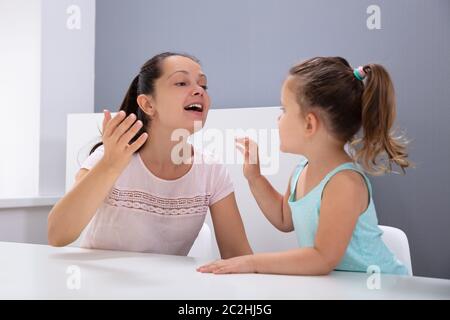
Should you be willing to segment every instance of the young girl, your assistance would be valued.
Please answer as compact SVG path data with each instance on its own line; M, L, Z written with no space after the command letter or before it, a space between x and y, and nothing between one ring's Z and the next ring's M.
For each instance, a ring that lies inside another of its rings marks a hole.
M381 65L371 64L353 70L345 59L338 57L318 57L303 62L293 67L283 85L281 100L283 112L279 119L279 127L281 151L302 155L306 158L300 161L291 178L284 196L278 193L260 173L258 161L248 162L253 142L247 139L238 139L238 147L245 153L244 174L261 210L269 221L278 229L285 232L295 230L300 248L284 252L257 254L213 262L197 269L201 272L226 273L265 273L307 275L323 275L335 270L366 272L370 265L378 266L382 273L407 274L407 270L384 244L381 238L382 232L378 226L371 185L358 162L368 171L376 174L391 171L391 164L399 165L403 171L410 165L406 157L405 146L390 134L395 116L395 101L393 85L387 71ZM351 158L344 148L347 142L356 147ZM362 126L363 137L357 140L356 135ZM378 161L380 156L385 156L386 167Z
M51 210L48 220L48 242L54 246L65 246L76 240L87 226L81 247L146 252L180 255L187 255L203 224L209 207L221 257L225 258L252 253L236 203L231 180L224 166L213 162L211 158L195 150L183 139L181 149L189 151L182 155L182 162L175 158L172 150L179 150L180 142L171 140L172 132L181 128L193 133L195 120L204 124L210 105L210 99L207 92L207 79L196 59L185 54L163 53L154 57L144 64L139 73L134 79L116 116L112 119L109 111L104 112L101 148L96 145L78 173L74 187Z

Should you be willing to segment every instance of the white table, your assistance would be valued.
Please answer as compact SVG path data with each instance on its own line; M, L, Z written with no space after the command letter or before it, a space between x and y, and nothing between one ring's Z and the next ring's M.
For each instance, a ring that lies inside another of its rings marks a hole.
M203 274L196 272L195 268L205 262L191 257L172 256L127 252L83 249L72 247L56 248L44 245L0 242L0 299L178 299L182 300L187 299L268 299L272 300L285 299L450 299L450 280L418 277L406 277L381 275L381 289L369 289L367 285L368 275L363 273L335 272L327 276L313 277L251 274L221 275Z

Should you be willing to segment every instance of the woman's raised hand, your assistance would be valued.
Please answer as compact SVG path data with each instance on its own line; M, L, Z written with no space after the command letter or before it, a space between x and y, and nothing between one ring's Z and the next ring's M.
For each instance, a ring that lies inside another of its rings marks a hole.
M133 154L144 144L148 137L148 134L144 132L134 142L130 144L131 139L132 140L142 127L142 121L136 121L136 114L125 115L127 114L123 111L118 112L112 119L110 111L104 110L103 130L102 139L104 147L104 155L102 160L109 168L121 171L127 166Z

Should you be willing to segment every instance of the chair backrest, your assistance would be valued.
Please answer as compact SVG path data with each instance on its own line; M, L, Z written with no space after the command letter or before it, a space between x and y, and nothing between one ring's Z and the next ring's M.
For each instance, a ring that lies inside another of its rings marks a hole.
M408 240L406 234L400 229L394 227L386 226L380 226L379 226L383 232L382 239L386 245L396 256L405 266L408 270L410 275L413 275L412 268L410 252Z
M236 130L236 136L248 135L254 139L253 133L260 144L260 157L262 173L266 176L277 190L285 190L290 176L299 160L297 155L282 153L278 154L279 146L279 135L277 129L277 118L280 113L280 107L274 107L213 109L209 111L205 129L215 129L220 136L227 137L228 130ZM229 163L227 159L223 159L233 182L236 198L245 227L247 236L250 240L254 251L278 251L287 250L297 245L297 240L294 233L282 233L275 229L264 217L252 195L247 182L242 173L242 163ZM90 113L86 114L69 114L67 120L66 186L67 191L73 186L75 176L81 164L88 155L90 149L100 138L100 130L102 126L103 113ZM228 141L228 137L222 144L212 139L211 135L202 135L203 130L199 130L198 137L203 138L205 149L217 147L218 154L222 154L230 146L236 153L235 158L243 160L242 155L235 148L234 138ZM211 233L214 258L220 256L217 246L214 232ZM212 221L208 215L205 222L213 230Z
M214 260L213 255L212 240L211 231L208 225L204 223L188 255L188 256L192 257L201 258L207 260Z

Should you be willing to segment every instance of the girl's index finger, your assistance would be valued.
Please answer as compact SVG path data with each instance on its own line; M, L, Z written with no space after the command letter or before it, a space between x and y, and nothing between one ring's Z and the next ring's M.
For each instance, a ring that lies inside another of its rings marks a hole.
M244 137L238 138L236 137L235 139L236 143L245 144L245 143L248 139L248 137Z
M250 141L247 137L245 140L244 146L245 144L245 149L248 150L250 145Z
M238 147L242 148L243 151L246 147L245 144L245 142L244 141L240 141L236 139L235 144L236 147L238 148Z

